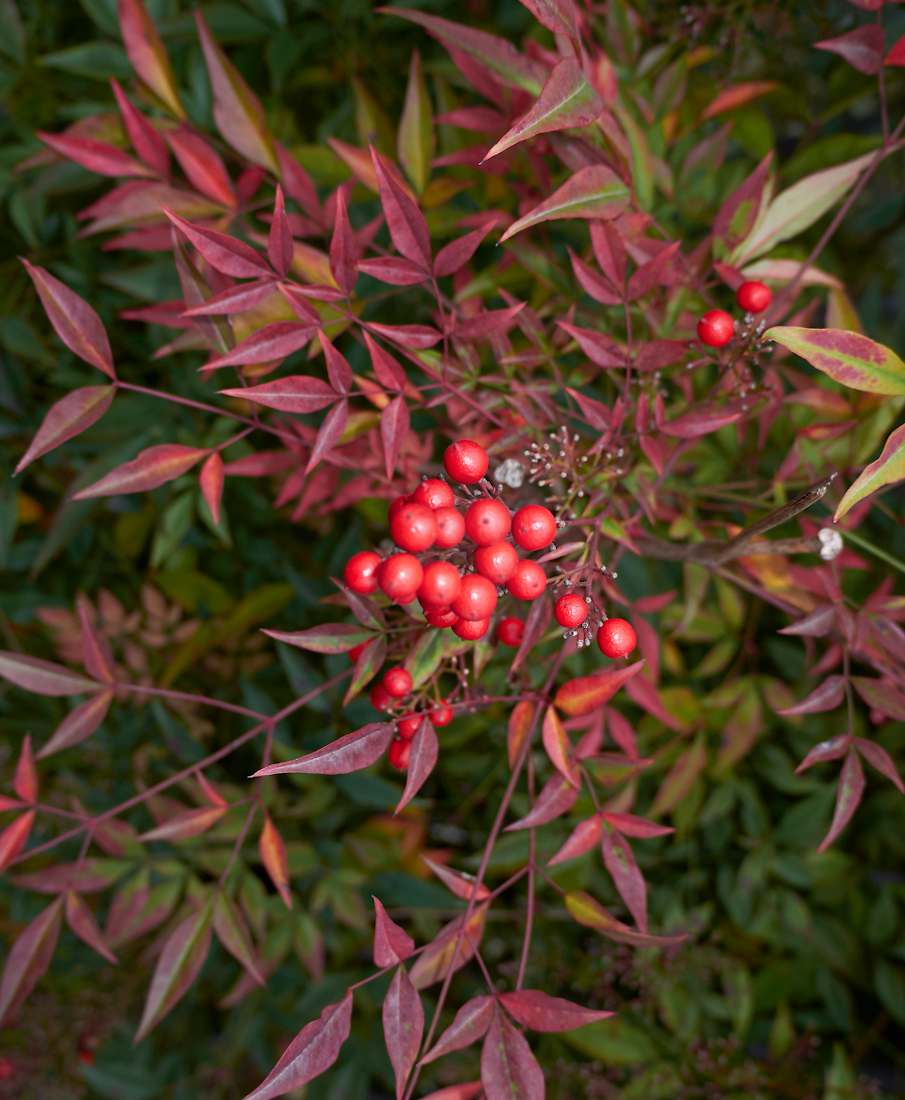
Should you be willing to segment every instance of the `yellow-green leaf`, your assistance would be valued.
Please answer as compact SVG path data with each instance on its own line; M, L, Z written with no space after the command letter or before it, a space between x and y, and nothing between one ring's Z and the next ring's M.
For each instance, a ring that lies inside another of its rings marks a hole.
M885 395L905 395L905 362L891 349L855 332L828 328L822 329L791 326L780 326L769 329L764 335L764 340L771 340L787 348L839 383L854 389Z

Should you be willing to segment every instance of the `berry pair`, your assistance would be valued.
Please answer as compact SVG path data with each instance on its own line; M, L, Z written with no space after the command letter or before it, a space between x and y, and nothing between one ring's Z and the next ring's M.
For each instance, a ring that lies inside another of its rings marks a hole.
M627 620L620 618L607 618L599 627L596 635L598 646L605 656L612 658L619 658L627 656L633 651L637 643L637 637L633 627ZM567 629L566 637L572 637L588 621L593 605L590 597L582 597L573 591L560 596L557 600L554 609L555 618L559 624ZM583 643L590 644L590 629L586 625L579 639L579 646Z
M707 312L698 320L697 333L702 343L711 347L723 347L732 341L735 330L735 323L731 315L723 310L715 309ZM766 310L772 302L772 290L760 281L746 281L741 284L736 293L736 299L739 307L749 314L757 314Z
M393 706L396 701L404 698L409 695L413 687L412 675L404 667L396 666L386 671L381 681L375 683L371 688L370 697L373 706L379 710L386 710Z
M444 700L427 710L419 713L412 712L401 717L396 723L396 733L387 751L387 757L391 766L401 771L407 770L411 752L411 742L426 716L435 728L440 728L450 724L454 716L453 708Z

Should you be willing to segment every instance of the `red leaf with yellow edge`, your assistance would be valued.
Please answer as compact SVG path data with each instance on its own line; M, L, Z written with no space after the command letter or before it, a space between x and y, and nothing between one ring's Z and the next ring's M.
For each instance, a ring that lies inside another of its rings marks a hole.
M447 973L458 971L472 958L482 939L486 919L487 903L476 905L466 925L464 914L445 925L434 939L418 957L411 970L412 984L419 990L444 979Z
M669 947L681 944L688 938L687 933L668 935L654 935L638 931L618 920L592 897L584 891L572 891L565 895L566 909L576 922L597 931L606 937L617 942L639 947Z
M292 909L292 899L289 887L289 871L285 845L281 835L269 816L265 814L264 822L259 839L259 852L266 871L287 908Z
M174 77L166 51L154 24L147 12L143 0L118 0L118 15L121 32L129 59L138 76L151 91L179 118L184 117L184 110L179 98Z
M168 936L158 958L145 1004L143 1015L135 1039L136 1043L142 1040L160 1020L164 1018L190 988L206 960L211 940L211 903L207 902L203 907L180 922Z
M630 195L627 185L606 165L591 165L579 169L554 193L512 224L500 238L500 244L526 229L551 220L582 218L587 219L613 219L621 215L628 205Z
M16 818L0 833L0 871L4 870L13 862L23 849L26 843L35 819L35 811L29 811Z
M590 676L579 677L569 681L559 688L554 700L555 706L564 713L570 716L579 716L588 714L611 699L624 683L639 673L645 664L642 660L631 665L620 668L611 668Z
M507 739L507 753L509 766L512 768L522 752L525 743L533 728L535 716L535 704L528 700L520 700L515 705L509 717Z
M550 760L563 777L574 786L579 786L579 774L573 758L572 746L570 740L561 720L554 707L548 707L543 720L542 734L544 747Z
M174 444L154 445L144 450L134 459L116 468L98 481L75 494L73 499L78 500L150 491L180 477L194 466L207 454L207 450Z
M476 882L473 876L464 872L456 871L423 855L421 859L454 895L467 901L475 894L479 902L490 896L490 889L483 883L476 888Z

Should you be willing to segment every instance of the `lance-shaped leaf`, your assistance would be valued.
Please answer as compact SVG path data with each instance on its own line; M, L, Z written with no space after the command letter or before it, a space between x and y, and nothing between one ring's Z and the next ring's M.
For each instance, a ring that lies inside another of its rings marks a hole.
M110 886L111 881L121 873L121 868L117 869L102 861L87 860L81 864L76 862L52 865L41 870L16 876L13 880L16 886L41 893L54 894L71 890L81 893L99 892Z
M599 116L604 105L595 90L585 77L580 63L572 56L557 63L550 74L536 102L496 143L484 157L484 162L520 142L541 134L589 125Z
M468 873L456 871L443 864L438 863L423 855L421 859L454 895L467 901L474 895L479 902L490 896L490 890L483 882L478 886L474 877Z
M852 740L859 753L878 771L892 782L901 793L905 793L905 785L891 756L882 746L875 742L867 739L856 737Z
M327 1006L316 1020L306 1025L290 1043L271 1072L257 1088L245 1096L242 1100L272 1100L300 1088L320 1075L334 1064L350 1031L353 997L349 990L340 1002Z
M574 785L558 773L549 779L542 789L534 805L527 815L506 827L506 831L516 831L535 827L545 824L567 812L576 803L579 791Z
M602 368L621 367L626 364L626 355L622 348L610 337L598 331L579 327L563 321L557 321L558 326L571 335L591 361Z
M580 169L552 195L510 226L500 239L501 243L527 228L552 220L577 218L590 219L614 219L626 210L629 199L629 190L623 181L609 168L604 165L592 165Z
M0 1025L5 1025L16 1012L48 968L56 946L61 925L63 898L57 898L38 914L16 939L9 951L0 982Z
M731 248L747 236L756 222L765 203L770 197L770 170L774 153L770 151L746 179L722 204L714 221L713 233L716 240Z
M751 81L729 86L717 94L701 115L703 121L737 109L761 97L777 88L777 84L772 81Z
M381 634L368 643L358 658L353 669L353 674L343 701L345 706L367 683L370 682L382 667L385 660L387 649L386 636Z
M431 102L422 70L420 55L416 49L411 56L408 82L403 110L398 129L397 148L399 160L416 190L420 193L425 189L429 180L434 148L434 138Z
M398 462L399 455L408 436L410 425L410 414L404 395L398 393L382 411L380 420L381 438L384 453L385 467L387 478L391 479Z
M0 676L22 688L37 694L48 696L66 696L83 694L99 690L101 685L81 675L71 672L62 666L40 659L7 651L0 651Z
M791 326L780 326L769 329L764 335L764 340L772 340L787 348L836 381L851 388L886 395L905 395L905 364L894 351L860 334L837 329L814 329Z
M182 920L167 937L155 968L135 1042L141 1041L149 1032L178 1002L190 988L206 960L210 944L212 906L210 900L198 910Z
M261 105L236 68L226 57L211 35L201 11L197 10L194 15L213 92L213 114L218 130L227 143L244 157L279 176L280 168L272 137L269 132Z
M38 778L33 755L30 735L26 735L23 740L13 777L13 790L24 802L31 803L37 800L38 794Z
M481 1059L481 1078L487 1100L544 1100L545 1090L543 1073L526 1039L498 1009L493 1016L483 1043Z
M396 971L383 1002L382 1019L386 1047L394 1071L397 1100L401 1100L410 1073L417 1059L424 1028L424 1015L421 1000L404 967L400 966Z
M845 734L820 742L811 749L795 770L796 774L800 774L816 764L841 758L847 753L852 743L851 735Z
M277 185L272 219L268 237L268 257L275 271L283 278L287 277L293 257L293 238L289 219L286 213L283 191L281 186Z
M835 53L842 57L856 70L866 75L876 75L883 66L885 45L883 29L878 23L870 23L858 27L842 35L814 43L815 48Z
M834 520L838 522L857 503L885 487L905 479L905 424L890 433L879 457L867 465L845 493L836 510Z
M745 414L745 409L741 403L733 404L728 402L724 404L712 403L702 404L671 420L662 423L661 430L666 435L682 439L696 439L714 432L741 419Z
M876 708L897 721L905 721L905 692L898 690L894 684L877 678L863 677L857 676L852 678L852 683L858 693L869 706Z
M53 134L37 131L37 135L43 143L59 155L97 174L110 177L145 177L154 175L154 171L130 155L117 147L104 142L67 133Z
M183 172L193 187L200 193L229 208L236 207L237 197L224 163L214 148L202 137L187 127L167 132L167 140Z
M225 395L242 398L257 404L283 412L304 414L319 410L336 401L336 395L330 386L321 379L313 376L294 375L253 386L219 391ZM298 331L305 326L294 326ZM306 330L309 337L311 330Z
M452 241L439 250L434 260L434 274L439 277L455 274L469 261L491 228L489 224Z
M511 673L515 673L530 656L534 648L538 643L546 630L552 617L552 601L545 599L537 599L531 603L525 622L523 637L520 645L511 664Z
M143 0L118 0L118 15L121 32L129 59L138 76L144 83L177 117L182 118L185 113L179 98L174 77L166 51L154 24L147 12Z
M574 786L579 786L579 774L574 760L571 742L561 720L554 707L548 707L544 717L542 731L544 747L550 760L561 775Z
M435 729L428 718L424 716L411 742L411 749L403 794L394 811L397 814L414 798L432 772L436 764L439 751L439 745Z
M390 918L380 900L372 895L375 912L375 918L373 948L373 957L375 965L381 969L395 965L407 959L414 950L414 941L404 930Z
M78 594L76 602L80 631L80 645L82 661L86 670L90 675L106 684L112 684L115 680L112 658L105 640L96 631L93 624L94 611L89 601L83 594Z
M586 293L596 301L602 304L609 305L619 304L622 300L622 295L615 292L609 281L603 277L587 264L569 248L570 260L575 277Z
M674 828L660 825L629 813L606 811L603 815L604 820L616 830L628 836L644 839L663 836L675 832Z
M703 740L699 735L690 746L679 755L658 791L650 812L655 816L670 812L689 794L697 778L703 771L707 763L707 751Z
M293 773L330 775L351 773L368 767L379 759L386 750L394 734L394 724L377 722L369 724L337 739L325 746L301 757L282 763L268 765L252 775L256 778L272 775Z
M188 839L202 834L212 827L225 814L227 807L220 806L193 809L178 813L168 821L143 834L140 838L143 842L167 840L171 841Z
M230 315L253 310L273 297L280 286L271 276L245 283L230 286L199 304L183 311L182 317ZM310 310L311 316L307 319L316 321L316 315Z
M582 856L596 847L600 842L602 834L602 821L599 813L577 824L565 842L549 861L548 865L552 866Z
M203 449L173 444L163 444L146 448L134 459L116 468L98 481L75 494L73 498L77 500L150 491L179 477L196 465L209 452Z
M426 1065L445 1055L466 1048L483 1037L488 1029L495 1007L494 997L484 995L472 998L460 1008L451 1024L443 1032L433 1046L421 1060L420 1065Z
M606 937L617 942L639 947L671 947L682 943L688 938L686 933L671 935L654 935L638 931L619 921L592 897L584 891L573 891L566 894L565 900L566 909L576 922L597 931Z
M520 756L526 741L534 727L535 711L535 704L528 700L520 700L514 706L509 718L507 736L507 755L510 768L512 768Z
M259 838L259 855L270 878L287 908L292 909L292 898L289 886L289 876L288 861L284 842L281 835L268 814L265 814L263 826Z
M117 80L111 78L111 84L123 122L133 148L141 160L159 176L167 177L169 173L169 154L164 138L142 113L137 110L125 94Z
M345 623L328 623L302 631L287 633L269 630L262 631L275 640L317 653L344 653L373 638L373 632L363 627Z
M379 187L380 201L394 247L404 257L428 271L431 266L431 255L430 236L425 218L418 206L393 175L385 166L379 153L372 146L371 156Z
M77 707L67 715L56 729L50 739L39 751L38 758L42 758L80 743L93 734L104 720L111 704L114 694L112 690L99 692Z
M429 277L428 273L418 264L398 256L367 258L359 261L357 265L359 271L373 278L391 285L402 286L411 286L427 281Z
M612 1011L592 1010L565 999L552 996L540 990L525 989L500 994L499 1001L510 1015L521 1025L535 1031L551 1033L567 1031L606 1019L614 1015Z
M35 819L35 811L30 810L15 818L0 834L0 871L5 870L16 858L24 848Z
M104 385L77 389L66 395L50 408L27 450L14 470L18 473L35 460L88 429L102 417L111 404L115 391L113 386Z
M570 716L579 716L589 714L613 697L623 684L641 671L645 662L640 661L622 668L611 668L594 675L576 678L565 683L558 689L554 702L557 709Z
M336 191L334 207L334 225L329 254L331 272L338 287L346 297L351 296L355 287L359 248L347 212L347 190L344 185Z
M257 984L264 985L266 981L261 972L249 930L240 909L223 893L219 892L215 899L213 913L213 927L218 939L225 949L241 964Z
M214 524L219 526L221 514L221 503L225 477L223 460L218 452L214 452L205 460L199 475L199 484L203 498L207 506Z
M519 0L530 11L540 23L555 34L569 36L575 39L578 35L577 14L574 0Z
M903 35L893 46L887 55L884 64L890 67L905 67L905 35Z
M411 973L412 984L419 990L444 979L447 973L457 971L472 958L481 941L486 920L487 904L483 903L475 907L466 925L464 914L445 925L414 963Z
M604 863L619 893L633 917L639 929L643 932L647 932L647 904L646 883L636 862L631 847L626 839L618 832L608 831L603 834L602 849Z
M818 608L786 627L781 629L777 632L784 635L819 637L827 635L831 632L836 620L837 612L836 606L832 604L826 604Z
M115 965L118 961L115 955L107 944L90 908L84 900L76 892L69 890L65 897L65 915L68 926L74 933L105 959Z
M778 710L777 713L786 716L820 713L834 709L840 705L844 697L845 681L842 676L834 675L827 678L804 699L798 704Z
M865 785L863 769L858 753L852 748L847 755L839 776L834 814L828 833L818 847L817 852L824 852L838 837L848 824L861 800Z
M209 264L218 271L236 278L249 278L256 279L273 275L266 261L248 244L227 234L191 223L171 210L164 208L164 212L169 219L197 250Z
M33 265L27 259L22 259L22 263L33 282L46 313L58 337L73 353L84 361L96 367L111 378L116 378L111 350L105 329L97 313L87 302L43 268Z
M245 365L279 361L307 346L317 331L317 326L291 321L280 321L263 326L225 354L207 362L201 371L208 372L232 365ZM282 411L295 412L309 412L324 407L336 399L335 393L320 379L309 376L291 376L259 385L240 389L219 391L228 396L241 397Z

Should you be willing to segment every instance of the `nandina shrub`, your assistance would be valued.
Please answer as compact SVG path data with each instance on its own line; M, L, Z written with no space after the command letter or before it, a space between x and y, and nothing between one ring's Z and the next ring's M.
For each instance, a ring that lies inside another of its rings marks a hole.
M887 85L903 58L872 16L815 44L849 64L859 96L878 91L880 133L869 149L782 186L782 166L732 145L732 118L775 88L678 49L672 19L619 4L523 3L535 22L520 43L413 8L385 13L421 25L449 54L428 70L413 54L393 144L374 115L371 147L329 139L345 178L326 187L282 138L199 14L195 24L212 94L214 133L206 131L143 5L121 0L120 27L137 83L113 86L110 111L40 137L52 155L114 180L81 214L85 235L109 251L142 254L165 293L123 311L124 319L166 329L149 370L124 362L93 306L37 257L23 261L53 330L76 360L96 369L50 406L17 465L35 478L45 462L81 522L115 526L117 550L137 544L153 576L131 607L101 585L11 634L0 674L38 699L11 771L0 848L21 915L0 985L3 1018L26 1023L27 998L71 933L108 961L146 962L150 971L137 1040L177 1019L198 983L214 983L234 1073L204 1086L263 1100L312 1084L313 1095L366 1095L372 1078L396 1097L811 1095L826 1067L828 1095L864 1094L842 1046L802 1074L814 1030L836 1038L864 1003L903 1020L897 899L876 880L901 852L900 724L905 717L903 609L878 492L903 477L905 364L864 332L839 274L820 267L825 248L872 177L897 157L903 126L889 124ZM236 962L231 989L203 967L224 953ZM239 601L225 588L247 564L256 576ZM98 790L89 771L109 757L116 784ZM96 442L74 470L59 460L86 439ZM230 556L236 572L205 573L205 556ZM839 853L864 828L863 864ZM693 870L718 853L713 889ZM841 915L854 878L868 900ZM679 893L662 890L680 865L691 869ZM695 33L707 32L704 11L682 16ZM109 443L120 414L131 430Z

